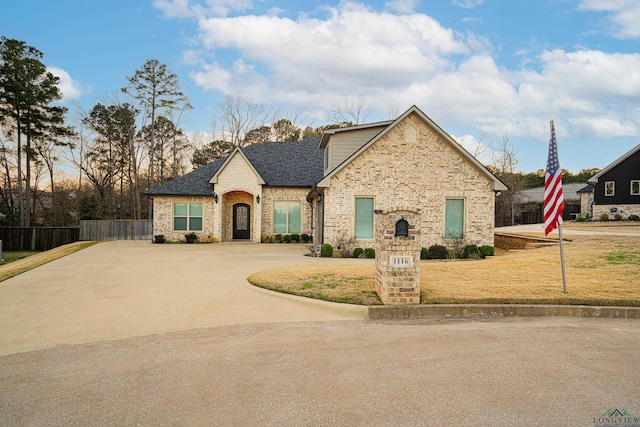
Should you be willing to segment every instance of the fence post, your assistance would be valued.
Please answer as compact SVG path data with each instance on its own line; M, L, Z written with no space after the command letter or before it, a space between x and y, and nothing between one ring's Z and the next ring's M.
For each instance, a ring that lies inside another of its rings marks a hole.
M2 240L0 240L0 262L3 262L4 260L2 256Z

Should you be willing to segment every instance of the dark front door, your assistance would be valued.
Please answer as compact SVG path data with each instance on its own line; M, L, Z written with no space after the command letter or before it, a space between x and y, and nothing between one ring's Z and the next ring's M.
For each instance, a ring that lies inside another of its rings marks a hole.
M250 206L244 203L240 203L233 206L233 240L242 239L250 239Z

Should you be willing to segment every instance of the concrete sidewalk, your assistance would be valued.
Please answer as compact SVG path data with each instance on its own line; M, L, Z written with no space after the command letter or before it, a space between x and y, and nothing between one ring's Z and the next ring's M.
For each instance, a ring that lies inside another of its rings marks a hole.
M0 355L45 348L61 344L76 344L223 325L296 321L313 321L363 319L366 315L366 307L338 304L280 294L256 288L246 282L246 278L254 272L287 265L321 263L341 261L304 257L305 245L268 245L250 244L154 245L146 241L116 241L102 243L44 265L0 283Z

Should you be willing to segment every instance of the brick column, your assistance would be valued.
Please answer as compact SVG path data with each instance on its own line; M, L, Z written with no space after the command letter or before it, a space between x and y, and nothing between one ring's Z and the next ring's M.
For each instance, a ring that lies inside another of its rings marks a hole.
M420 299L420 209L405 207L394 207L389 209L375 210L376 291L384 304L420 304ZM402 219L406 220L409 225L408 236L396 236L396 224Z

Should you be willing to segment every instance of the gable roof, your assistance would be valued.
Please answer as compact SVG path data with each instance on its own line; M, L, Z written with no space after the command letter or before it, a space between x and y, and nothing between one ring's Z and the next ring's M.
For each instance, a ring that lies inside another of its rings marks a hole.
M341 132L359 130L374 128L378 127L383 128L388 126L394 122L392 119L387 121L375 122L373 123L356 125L352 126L342 127L324 130L320 141L319 148L323 149L326 147L331 136Z
M401 122L411 114L415 113L433 129L446 142L459 154L470 163L485 176L494 183L494 191L507 191L506 185L501 181L474 157L416 106L414 105L403 114L395 120L388 123L387 127L366 143L359 149L325 176L317 185L319 187L325 187L329 186L330 179L373 144L382 138ZM380 125L388 122L380 122L372 125ZM342 128L342 130L353 130L353 127L349 128Z
M265 186L300 187L310 187L323 178L323 151L318 148L319 138L308 138L299 142L268 142L261 144L254 144L238 150L245 158L264 182ZM236 151L231 154L199 168L183 176L177 178L150 191L146 194L151 196L158 195L179 195L190 196L213 195L213 188L210 181L223 167Z
M640 144L635 147L613 162L607 166L595 175L588 179L588 183L592 184L596 184L601 176L608 172L617 166L625 160L640 150Z
M227 156L226 160L224 162L209 181L212 184L217 184L219 174L222 172L235 156L237 155L241 156L243 160L247 163L256 176L259 184L264 185L265 183L260 174L256 170L252 164L243 153L239 147L236 147L231 154Z

